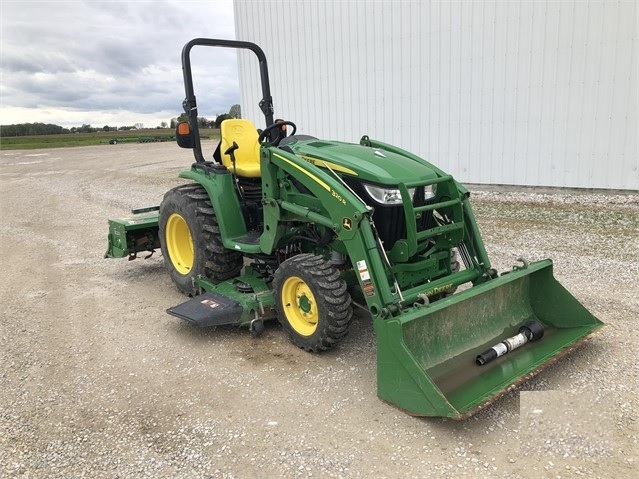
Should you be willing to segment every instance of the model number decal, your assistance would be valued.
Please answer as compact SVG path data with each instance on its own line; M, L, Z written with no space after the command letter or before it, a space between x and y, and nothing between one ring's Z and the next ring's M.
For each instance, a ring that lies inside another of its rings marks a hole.
M331 189L331 195L340 202L344 205L346 205L346 200L339 194L335 191L335 190Z

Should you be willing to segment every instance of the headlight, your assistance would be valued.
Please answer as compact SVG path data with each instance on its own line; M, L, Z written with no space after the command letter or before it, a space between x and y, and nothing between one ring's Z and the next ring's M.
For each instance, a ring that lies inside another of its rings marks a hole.
M399 189L387 188L365 184L364 183L364 188L373 200L380 204L387 205L397 205L402 204L402 197ZM435 196L436 189L436 185L429 185L424 187L424 199L429 200ZM408 191L411 201L414 197L416 189L411 187Z
M401 194L399 189L387 188L375 186L364 184L364 188L373 200L380 204L387 205L393 205L402 204L402 199ZM408 191L411 199L414 194L415 189L409 189Z
M437 185L436 184L434 185L430 185L424 186L424 199L427 200L434 198L436 194L437 189Z

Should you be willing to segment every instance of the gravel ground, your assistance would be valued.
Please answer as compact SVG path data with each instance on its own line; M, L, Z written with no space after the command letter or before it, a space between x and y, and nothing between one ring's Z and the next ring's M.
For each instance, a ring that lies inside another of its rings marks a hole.
M273 478L281 477L406 478L626 478L638 473L637 374L636 339L639 335L639 195L515 192L481 190L473 195L476 214L493 264L500 272L509 269L521 254L530 260L553 257L556 277L591 311L608 325L589 342L465 422L410 417L375 398L375 340L370 319L359 312L348 337L336 350L318 356L294 348L277 324L268 325L263 336L254 339L247 331L229 328L202 331L164 313L165 309L183 300L165 273L159 253L147 260L104 260L108 217L125 216L130 208L158 204L165 190L179 183L176 172L192 163L190 152L168 144L120 145L83 148L0 152L3 257L0 336L0 477L47 478Z

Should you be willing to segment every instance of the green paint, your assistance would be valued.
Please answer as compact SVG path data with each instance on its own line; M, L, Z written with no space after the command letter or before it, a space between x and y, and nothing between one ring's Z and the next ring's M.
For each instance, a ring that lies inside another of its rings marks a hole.
M109 220L108 246L104 258L110 258L135 257L136 253L145 252L149 253L155 249L159 249L158 222L158 212L152 208L147 208L140 211L152 210L138 214L133 214L129 217Z
M378 343L377 355L378 367L378 396L413 415L464 417L561 353L577 345L603 325L553 278L551 260L544 260L530 265L528 269L517 270L423 308L411 308L391 320L375 320ZM541 340L527 344L485 366L477 366L474 361L477 354L516 333L520 325L532 319L537 319L545 325L545 335Z
M241 326L276 317L270 272L282 261L297 253L311 253L339 261L339 269L354 298L369 310L377 336L377 384L379 397L410 413L428 416L464 417L589 336L603 325L553 278L551 260L541 261L500 276L493 271L469 201L470 193L452 177L424 159L391 145L363 136L359 144L313 139L291 139L282 149L263 142L260 151L261 202L257 183L243 183L223 167L204 160L198 135L197 109L192 83L189 51L195 45L251 49L259 57L266 128L274 125L265 54L254 44L223 40L197 39L186 45L182 57L187 95L184 103L194 140L179 145L193 148L196 163L179 175L201 185L208 195L218 223L221 240L225 249L242 252L250 262L240 277L214 284L201 276L193 281L198 289L220 293L242 304ZM159 247L157 212L147 212L124 220L110 220L108 257L134 257L137 253ZM483 366L476 366L474 356L517 332L520 325L534 318L545 325L545 336ZM451 251L456 248L465 267L459 271L451 265ZM307 295L298 297L300 309L309 314L313 308ZM369 196L370 187L387 190L386 204L380 204L385 193ZM251 205L238 191L244 187L254 195ZM458 294L445 296L452 288L462 285L471 286Z

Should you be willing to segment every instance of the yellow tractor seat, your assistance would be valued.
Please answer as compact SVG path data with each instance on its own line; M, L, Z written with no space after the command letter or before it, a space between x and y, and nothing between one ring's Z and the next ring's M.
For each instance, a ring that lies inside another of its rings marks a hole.
M256 178L260 176L260 148L258 140L258 133L256 128L251 121L243 119L226 119L221 124L221 139L220 152L223 165L227 167L231 172L235 172L240 177ZM224 153L233 146L234 141L237 146L233 153L235 160L235 167L233 163L231 156Z

